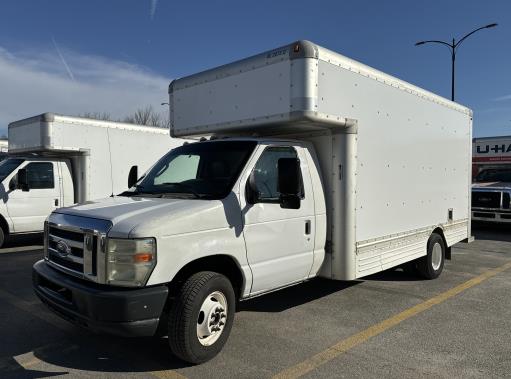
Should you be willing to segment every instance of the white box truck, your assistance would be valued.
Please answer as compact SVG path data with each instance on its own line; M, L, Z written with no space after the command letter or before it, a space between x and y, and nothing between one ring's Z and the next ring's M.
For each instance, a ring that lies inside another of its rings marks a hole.
M233 324L236 302L267 293L319 276L337 280L352 280L404 264L413 265L424 278L436 278L441 272L452 245L470 236L471 110L333 52L304 40L224 66L174 81L169 86L172 137L211 136L209 140L183 145L163 157L127 194L59 210L48 216L45 257L33 266L33 286L41 300L69 320L93 330L133 336L167 334L172 353L189 362L200 363L212 358L224 346ZM85 257L83 265L73 267L65 249L69 244Z
M0 163L0 192L3 200L0 205L0 246L4 243L5 237L25 233L42 233L44 221L51 212L57 208L117 194L128 189L128 175L130 171L134 177L139 168L143 172L151 167L157 159L174 147L181 145L183 141L168 138L168 130L165 129L46 113L37 116L10 123L8 127L9 139L9 157Z
M472 196L472 220L477 221L504 223L511 223L511 136L496 136L494 137L482 137L473 139L473 175Z

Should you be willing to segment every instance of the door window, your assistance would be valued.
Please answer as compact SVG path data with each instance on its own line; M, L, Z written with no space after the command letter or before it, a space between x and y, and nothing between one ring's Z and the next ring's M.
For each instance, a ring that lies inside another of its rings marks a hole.
M279 202L280 193L278 187L278 160L281 158L297 158L297 154L295 149L291 147L269 147L263 152L254 168L254 175L255 183L259 192L259 202ZM303 191L301 196L303 199ZM303 188L303 183L301 187Z
M32 162L25 167L27 172L28 184L31 189L49 189L54 188L54 180L53 163L49 162Z

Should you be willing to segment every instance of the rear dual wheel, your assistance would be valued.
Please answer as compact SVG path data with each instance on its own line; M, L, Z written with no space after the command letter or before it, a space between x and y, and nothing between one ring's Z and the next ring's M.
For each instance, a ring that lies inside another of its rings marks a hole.
M185 281L173 303L170 311L168 328L169 344L172 351L176 356L188 362L196 364L210 360L220 352L227 340L233 324L235 303L235 294L231 283L225 276L214 272L204 271L193 275Z

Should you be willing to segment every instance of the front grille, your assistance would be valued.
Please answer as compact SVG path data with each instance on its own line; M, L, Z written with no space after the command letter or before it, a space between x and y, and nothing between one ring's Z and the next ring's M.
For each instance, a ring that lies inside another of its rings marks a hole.
M55 269L65 272L67 274L101 284L105 284L106 264L106 236L113 224L109 221L89 218L53 212L45 223L44 255L47 263Z
M504 192L503 195L502 204L502 208L505 209L510 209L510 193L506 192Z
M60 229L56 227L50 225L49 229L49 233L54 236L60 238L67 239L79 242L83 242L84 237L83 233L64 229Z
M51 224L48 229L47 243L48 251L47 257L49 261L79 276L97 276L97 256L98 240L97 236L90 233L60 228Z
M472 194L472 207L483 208L501 208L501 200L502 192L485 192L473 191Z
M48 259L53 262L61 266L74 271L81 274L83 273L83 260L82 263L76 262L60 256L56 253L50 249L48 256Z

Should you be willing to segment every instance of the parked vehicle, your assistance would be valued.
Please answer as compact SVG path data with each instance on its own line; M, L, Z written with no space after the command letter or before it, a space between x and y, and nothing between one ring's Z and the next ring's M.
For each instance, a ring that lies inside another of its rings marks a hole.
M4 160L7 156L8 154L8 140L0 140L0 161Z
M4 242L6 236L12 236L24 233L42 233L44 222L48 215L57 208L117 194L128 188L127 176L130 170L135 177L138 169L145 171L160 157L174 147L180 145L183 141L167 138L168 130L164 129L45 113L41 115L18 121L9 124L9 147L10 157L0 163L0 195L3 199L0 205L0 247Z
M500 136L496 137L488 137L474 138L473 143L473 167L474 183L472 186L472 220L503 223L511 222L511 208L510 204L511 192L511 136Z
M54 211L47 221L45 258L33 265L34 288L40 299L66 318L92 330L134 336L166 334L173 353L187 362L200 363L212 358L223 348L233 324L236 301L248 299L320 276L337 280L353 280L412 261L423 277L433 279L440 275L452 245L470 236L470 216L471 110L307 41L301 41L265 53L171 82L169 89L172 137L211 136L210 140L187 144L168 152L133 188L119 196Z

